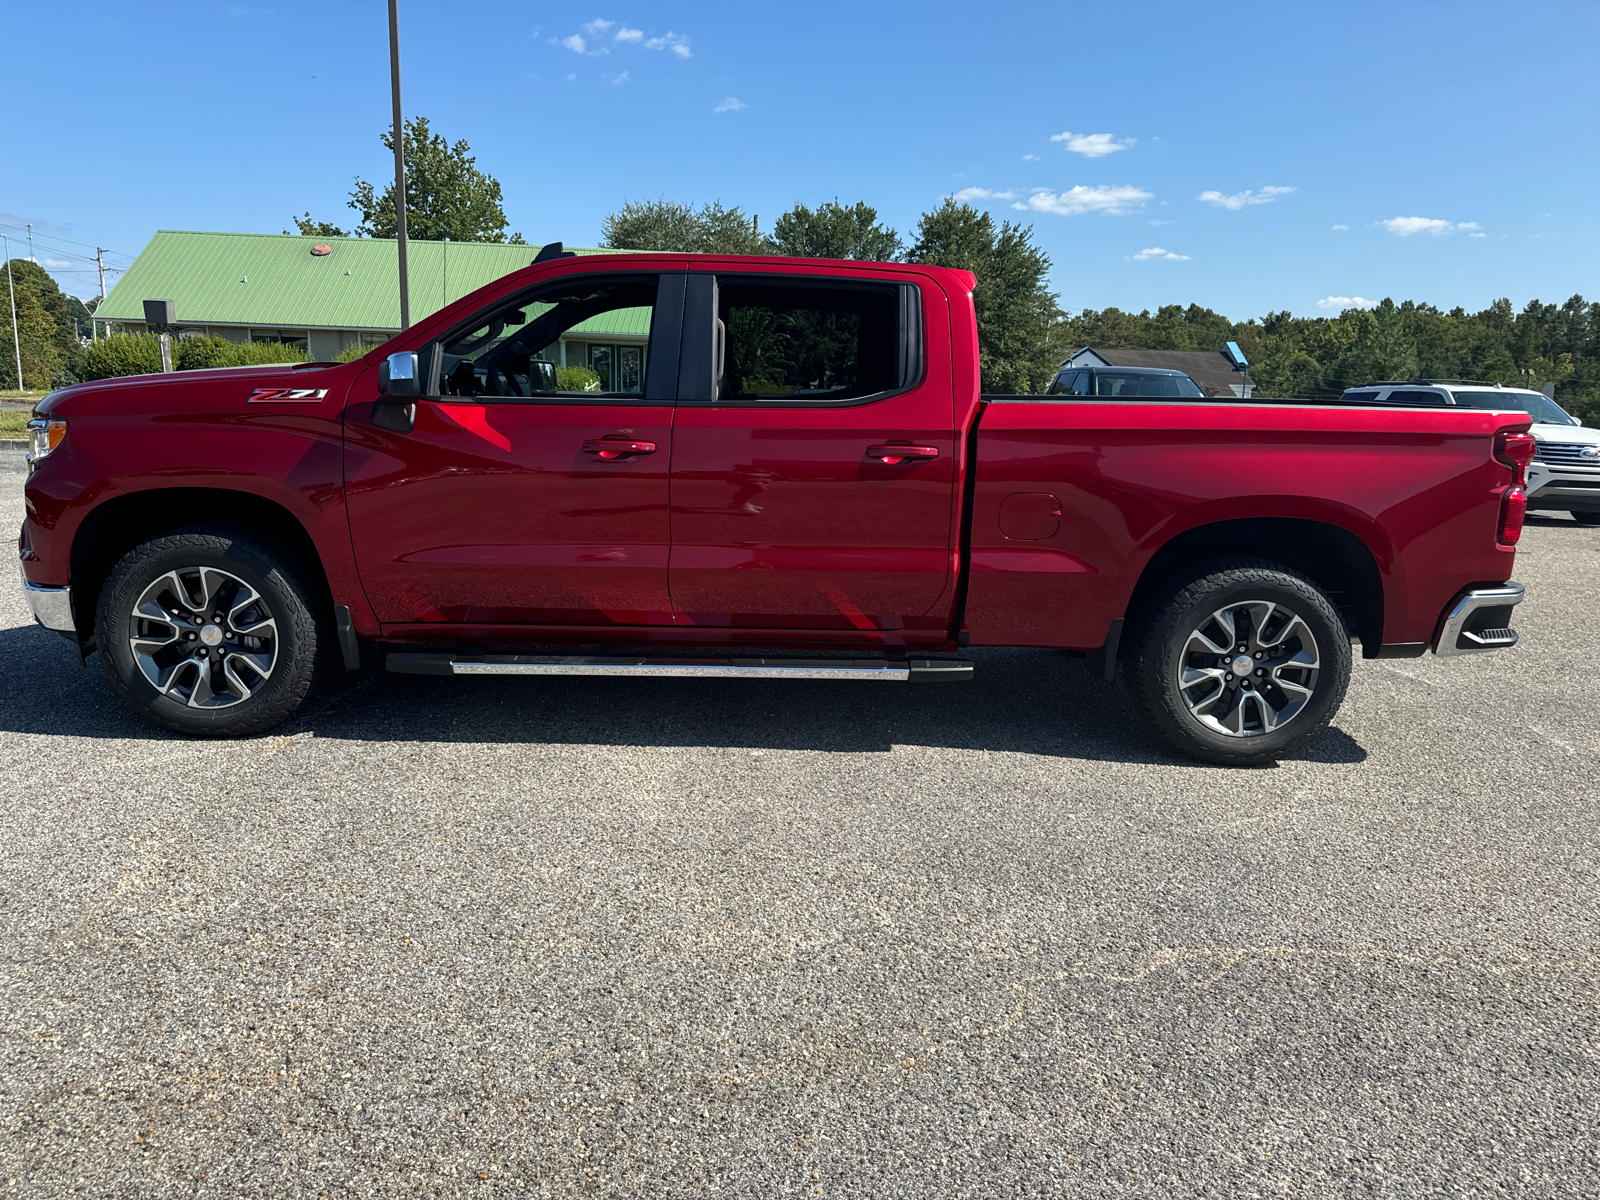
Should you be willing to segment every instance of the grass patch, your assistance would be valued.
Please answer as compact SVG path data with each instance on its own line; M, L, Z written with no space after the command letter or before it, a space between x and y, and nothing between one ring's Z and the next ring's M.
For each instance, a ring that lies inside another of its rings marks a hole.
M0 400L35 400L41 398L47 393L43 392L12 389L0 389Z
M27 437L26 427L31 415L29 411L14 411L0 411L0 438L18 439Z

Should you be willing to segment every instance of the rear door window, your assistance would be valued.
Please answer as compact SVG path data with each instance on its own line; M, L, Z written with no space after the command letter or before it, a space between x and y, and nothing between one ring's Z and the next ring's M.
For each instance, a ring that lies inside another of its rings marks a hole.
M1395 389L1390 391L1386 399L1386 403L1398 405L1418 405L1441 406L1447 402L1441 392L1423 389Z
M1345 392L1342 397L1344 401L1366 403L1376 401L1380 393L1375 390L1355 391Z
M908 353L907 289L899 286L832 285L818 280L788 281L721 276L716 287L722 373L716 398L725 402L836 402L857 400L909 386L912 367Z

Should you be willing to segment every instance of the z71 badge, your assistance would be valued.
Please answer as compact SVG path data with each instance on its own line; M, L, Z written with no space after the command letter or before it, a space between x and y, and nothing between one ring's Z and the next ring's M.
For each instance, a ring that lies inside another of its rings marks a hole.
M289 403L315 403L320 401L327 395L327 389L267 388L257 388L248 398L247 403L266 403L270 402Z

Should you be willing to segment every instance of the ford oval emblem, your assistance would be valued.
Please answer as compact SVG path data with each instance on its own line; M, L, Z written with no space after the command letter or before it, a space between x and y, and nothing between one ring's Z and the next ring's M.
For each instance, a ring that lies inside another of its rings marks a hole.
M1588 446L1579 451L1579 457L1589 460L1600 460L1600 445Z

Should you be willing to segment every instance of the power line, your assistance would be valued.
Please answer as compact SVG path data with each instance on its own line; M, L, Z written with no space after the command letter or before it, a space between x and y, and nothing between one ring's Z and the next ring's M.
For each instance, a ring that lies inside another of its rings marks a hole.
M55 240L92 249L99 249L91 244L79 243L71 239L55 237L51 235L50 240ZM0 221L0 227L21 231L23 227L6 222ZM107 250L106 253L114 253L124 257L135 257L121 252ZM42 240L46 240L46 235L36 235Z

